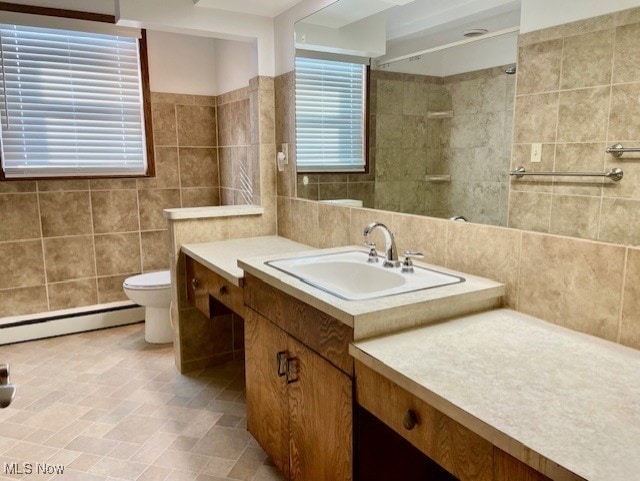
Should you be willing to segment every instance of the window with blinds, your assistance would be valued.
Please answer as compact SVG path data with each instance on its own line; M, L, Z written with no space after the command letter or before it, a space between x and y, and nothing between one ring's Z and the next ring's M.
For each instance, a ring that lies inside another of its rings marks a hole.
M7 24L0 24L0 123L2 146L2 170L5 178L87 177L106 176L138 176L147 174L147 161L139 46L138 38L97 33Z
M365 114L366 68L363 64L301 57L296 57L295 63L296 159L298 172L362 172L366 170L365 147Z

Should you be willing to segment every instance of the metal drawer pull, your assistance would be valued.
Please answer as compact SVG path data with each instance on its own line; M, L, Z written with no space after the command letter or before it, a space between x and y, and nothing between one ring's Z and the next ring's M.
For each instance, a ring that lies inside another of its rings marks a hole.
M196 289L200 286L200 282L198 278L199 277L193 277L192 281L191 282L193 288Z
M410 410L407 410L403 418L403 424L404 428L410 431L414 429L419 422L418 416L414 410L408 409Z
M277 373L279 377L282 377L286 375L287 371L287 355L286 351L281 351L279 352L278 352L276 357L277 367Z

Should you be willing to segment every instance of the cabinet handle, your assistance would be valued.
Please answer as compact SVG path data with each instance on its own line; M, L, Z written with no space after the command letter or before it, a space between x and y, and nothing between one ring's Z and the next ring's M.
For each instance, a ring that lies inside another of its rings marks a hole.
M404 428L410 431L414 429L417 424L419 424L419 420L417 414L414 410L410 409L408 410L407 410L403 418L403 424Z
M219 288L219 295L222 295L220 296L227 294L228 290L228 288L224 285Z
M196 289L200 286L200 282L198 278L199 277L193 277L191 283L193 288Z
M291 384L298 381L297 364L297 358L286 358L286 380L287 384Z
M277 373L279 377L284 377L287 373L287 355L286 351L282 351L278 352L276 357L277 369Z

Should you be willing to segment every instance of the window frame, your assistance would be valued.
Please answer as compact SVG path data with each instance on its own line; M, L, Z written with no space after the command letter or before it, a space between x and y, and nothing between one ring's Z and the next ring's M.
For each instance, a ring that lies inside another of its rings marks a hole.
M364 77L364 84L363 88L364 92L363 133L363 152L364 170L359 171L347 170L335 170L331 171L323 170L318 171L308 170L301 171L296 169L296 175L315 175L319 176L334 175L368 175L370 172L370 160L369 156L370 148L370 134L369 130L370 122L370 98L371 66L362 64L365 68ZM295 100L295 70L294 68L294 102ZM294 125L294 132L297 128L297 115ZM304 55L298 55L296 52L296 57L304 57ZM297 136L296 138L296 147L297 145ZM294 109L295 112L295 104Z
M20 177L6 177L4 169L0 167L0 182L12 182L46 180L95 179L149 178L156 176L154 150L151 101L151 96L149 76L149 68L147 48L146 30L141 28L141 36L138 40L142 99L142 103L147 169L145 174L133 175L129 174L115 175L50 176ZM112 15L64 9L17 4L13 4L5 2L0 2L0 11L6 11L26 14L65 18L115 24L117 19ZM0 148L0 159L3 154Z

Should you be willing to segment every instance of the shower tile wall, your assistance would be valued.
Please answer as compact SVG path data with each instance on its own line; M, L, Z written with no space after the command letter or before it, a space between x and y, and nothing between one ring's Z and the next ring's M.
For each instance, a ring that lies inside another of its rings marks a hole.
M219 191L215 97L153 93L152 102L156 167L157 177L145 179L56 180L0 182L0 317L21 315L123 300L122 281L129 275L168 267L167 223L162 214L163 208L215 205L219 204Z
M515 76L504 74L508 65L444 78L444 83L452 102L453 117L449 120L442 135L447 140L444 152L444 163L448 166L451 177L448 206L450 216L461 215L474 222L502 226L507 225L507 216L509 177L508 173L510 165L515 85Z
M443 150L446 140L443 135L446 120L428 119L428 111L446 111L451 109L451 101L440 78L379 71L371 71L371 124L376 128L370 130L376 156L375 183L375 208L409 213L442 216L446 215L449 184L428 183L425 178L426 174L447 173L443 161Z
M634 9L521 36L519 40L519 64L516 100L512 167L523 166L529 171L544 170L559 171L588 171L601 172L616 167L624 169L624 178L618 183L594 178L572 179L531 177L512 181L509 205L509 225L518 228L638 245L640 240L640 155L626 153L621 160L605 153L606 147L619 142L630 147L640 146L640 31L640 10ZM542 143L542 162L534 165L530 161L531 143Z
M376 98L372 105L372 116L375 126L376 165L375 208L441 217L462 215L475 222L506 226L506 209L508 193L508 174L511 145L511 129L515 78L505 75L502 67L442 78L376 71L372 72L372 90ZM425 175L451 174L451 183L427 182ZM435 113L453 111L451 118L432 118Z

